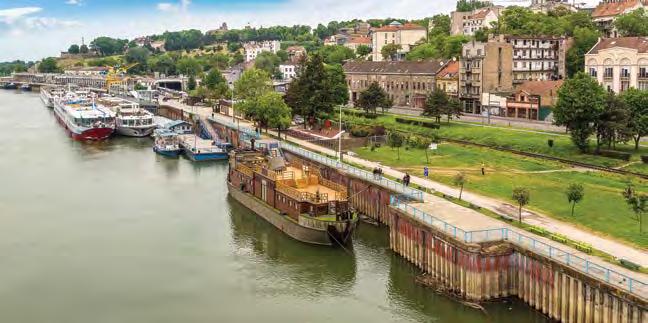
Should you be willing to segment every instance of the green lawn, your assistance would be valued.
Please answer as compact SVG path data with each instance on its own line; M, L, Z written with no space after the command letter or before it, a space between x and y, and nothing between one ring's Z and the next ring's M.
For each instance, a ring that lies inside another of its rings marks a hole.
M452 144L441 144L436 152L429 154L430 164L426 163L425 152L417 149L411 150L400 149L400 161L397 157L397 151L387 147L381 147L372 151L368 148L360 148L353 151L362 158L377 161L395 168L409 171L412 175L422 176L423 166L428 165L431 169L431 179L447 184L452 185L452 177L458 172L463 170L467 175L466 189L481 194L513 202L510 197L514 186L527 186L531 192L531 201L529 208L588 229L605 234L644 248L648 247L648 232L640 236L638 223L620 195L628 180L624 177L602 172L583 172L571 171L563 164L522 157L508 153L482 148ZM575 216L570 215L571 209L563 192L570 183L581 183L585 188L585 198L576 208ZM648 192L648 182L635 179L637 189ZM486 168L486 176L481 176L481 166L483 162ZM541 173L553 170L558 172Z
M433 130L419 126L397 123L394 115L382 115L374 120L348 115L344 118L351 123L382 125L389 129L395 129L427 135L436 135L442 138L471 141L477 143L513 149L527 152L538 153L597 165L613 167L622 166L628 162L605 157L580 153L571 142L568 136L550 133L526 132L514 129L487 127L462 123L450 123L442 122L440 130ZM632 145L619 144L615 149L633 153L632 161L640 161L640 155L648 153L648 148L642 147L636 153ZM632 170L639 173L648 174L648 165L640 163L632 166ZM549 138L555 141L553 147L549 147L548 142ZM400 116L401 118L418 119L422 118ZM431 119L423 119L428 121Z

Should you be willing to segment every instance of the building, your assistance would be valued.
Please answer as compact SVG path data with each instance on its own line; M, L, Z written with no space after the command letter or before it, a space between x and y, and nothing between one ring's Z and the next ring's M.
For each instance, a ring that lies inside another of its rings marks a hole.
M75 66L64 69L64 74L68 75L85 76L99 76L106 75L110 70L110 68L101 66L95 67L83 67Z
M239 80L244 70L244 66L242 64L238 64L238 65L233 66L223 71L222 72L223 76L227 82L228 86L232 89L234 87L234 83Z
M512 71L513 51L513 46L509 43L497 41L479 42L474 40L463 45L459 71L459 97L466 113L482 113L482 96L484 92L488 94L495 93L512 92L513 86L513 75ZM490 99L488 102L490 107Z
M514 84L519 84L531 80L553 80L562 79L566 74L566 53L572 41L565 37L542 37L512 36L500 37L499 41L505 41L513 46L513 80Z
M250 62L255 60L258 54L262 52L271 52L275 55L280 49L280 40L273 40L271 41L266 41L256 42L254 41L245 43L243 46L245 53L245 61Z
M455 11L451 13L451 35L463 35L470 36L474 35L476 31L486 28L490 28L492 22L497 22L500 14L505 8L501 6L494 6L477 9L472 11L462 12Z
M205 33L208 35L221 34L226 32L229 30L226 22L223 22L219 28L214 30L210 30Z
M396 106L419 109L423 107L427 95L433 90L436 85L436 76L439 70L445 66L445 62L434 60L428 61L385 61L381 62L367 61L349 61L343 65L350 94L350 103L354 103L358 100L360 93L370 86L373 82L377 82L379 86L385 90Z
M384 60L381 51L384 46L388 44L393 44L400 45L401 47L397 54L396 60L401 59L414 46L427 38L427 29L419 25L407 23L405 25L395 21L388 25L371 30L372 48L372 59L377 62Z
M620 38L606 38L600 39L597 43L585 56L585 69L588 74L593 77L608 90L618 93L622 92L632 87L642 90L648 90L648 37L622 37Z
M299 63L303 57L306 57L307 53L306 49L302 46L291 46L287 48L286 49L286 53L287 51L289 61L292 63Z
M456 98L458 97L459 83L459 70L460 62L456 60L451 60L444 66L438 71L436 78L436 87L444 91L448 96Z
M281 64L279 65L279 69L282 75L282 80L289 81L293 80L296 76L299 65L290 63L284 63L286 64Z
M578 9L567 0L532 0L529 8L535 12L540 12L547 13L559 9L566 9L575 13Z
M619 36L613 25L614 20L620 15L628 13L640 8L646 8L648 5L648 0L602 0L592 13L592 20L596 23L606 32L606 37L617 37Z
M506 105L506 109L503 109L501 116L506 117L533 120L551 121L553 108L557 102L558 98L558 91L563 84L563 80L558 80L554 81L527 81L518 86L514 93L507 98Z
M359 46L363 45L371 48L372 44L371 42L372 42L371 38L367 36L358 36L354 37L350 37L344 45L346 47L351 49L355 52Z

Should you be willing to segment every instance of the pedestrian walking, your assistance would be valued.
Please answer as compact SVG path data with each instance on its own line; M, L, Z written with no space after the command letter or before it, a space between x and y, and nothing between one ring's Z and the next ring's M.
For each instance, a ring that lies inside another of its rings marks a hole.
M429 177L429 169L426 165L423 170L424 175L426 178Z
M481 172L484 177L485 174L485 166L484 162L482 162L481 167Z
M403 178L403 183L405 186L409 186L410 180L410 175L407 173L406 173Z

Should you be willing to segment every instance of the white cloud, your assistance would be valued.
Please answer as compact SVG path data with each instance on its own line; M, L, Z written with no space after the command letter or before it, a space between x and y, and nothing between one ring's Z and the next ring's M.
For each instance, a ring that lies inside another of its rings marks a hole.
M68 0L64 3L70 5L79 6L83 5L83 1L81 0Z
M18 20L25 16L36 13L42 11L42 8L38 7L19 7L21 8L16 8L4 9L0 10L0 23L9 25L14 23Z
M173 12L178 10L177 6L170 3L158 3L157 5L157 9L164 12Z
M191 0L180 0L180 2L179 3L175 3L163 2L157 4L156 7L159 11L166 12L178 12L187 13L190 5L191 4Z

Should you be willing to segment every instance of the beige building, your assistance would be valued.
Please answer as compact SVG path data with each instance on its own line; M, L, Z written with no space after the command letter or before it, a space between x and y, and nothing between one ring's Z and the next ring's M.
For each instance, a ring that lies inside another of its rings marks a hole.
M528 81L518 86L514 93L507 98L506 109L503 109L501 116L505 117L535 120L551 121L552 117L553 108L557 102L558 98L558 91L561 87L564 81L562 80L554 81Z
M384 61L381 51L384 46L388 44L394 44L402 46L394 59L399 60L417 44L427 39L427 29L419 25L407 23L405 25L395 21L388 25L371 30L372 48L372 57L373 61Z
M458 97L459 87L459 71L460 61L452 60L442 67L437 74L436 81L437 88L443 90L448 96L456 98Z
M348 86L350 93L350 103L353 104L358 100L360 93L370 86L373 82L377 82L379 86L385 90L393 101L395 106L407 107L419 109L423 107L427 95L432 92L436 84L436 76L438 72L445 64L445 62L434 60L429 61L386 61L382 62L364 61L350 61L344 64L344 69Z
M482 8L471 11L463 12L455 11L451 13L451 35L463 35L470 36L474 35L476 31L486 28L490 28L492 22L498 21L499 16L504 9L502 6L495 6L491 7Z
M499 93L512 92L513 88L512 66L513 54L513 47L510 43L496 41L482 42L473 41L463 45L459 71L459 96L463 104L465 113L482 113L482 100L483 93Z
M568 38L564 37L541 37L519 36L500 36L499 41L505 41L513 46L513 80L515 84L520 84L527 81L535 81L556 80L564 78L566 74L566 54L572 41Z
M648 37L623 37L621 38L608 38L600 39L597 43L585 56L585 69L588 74L593 77L608 90L618 93L622 92L632 87L642 90L648 90Z

